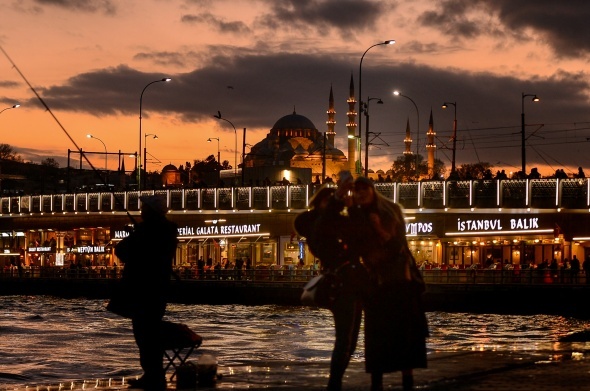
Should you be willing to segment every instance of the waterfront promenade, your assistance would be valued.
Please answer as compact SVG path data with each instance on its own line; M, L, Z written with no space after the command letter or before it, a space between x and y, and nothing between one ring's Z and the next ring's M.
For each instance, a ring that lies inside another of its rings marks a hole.
M578 317L584 319L590 318L590 285L583 274L574 280L569 273L560 274L553 278L546 273L537 271L515 274L511 271L478 269L476 274L471 270L424 270L423 274L427 285L424 301L427 311L465 312L511 314L547 314ZM232 270L218 276L212 275L204 279L186 278L182 273L180 279L172 282L169 294L169 302L189 304L230 304L263 305L270 304L294 306L300 305L301 289L311 276L309 269L302 274L285 270L280 271L258 270L243 274L241 278L236 278L236 271ZM81 297L107 299L120 279L107 274L102 278L100 273L82 273L84 274L23 277L5 274L0 275L0 295L47 295L66 298Z
M590 386L590 360L585 353L577 351L553 356L549 353L533 352L456 351L458 352L434 352L429 355L428 368L415 370L415 390L494 391L500 390L521 391L564 391L587 390ZM275 361L269 362L260 361L237 367L226 367L221 364L218 370L219 379L212 386L199 386L197 390L286 390L323 390L327 381L329 362L304 363ZM121 385L121 379L112 379L110 387L107 379L76 379L76 375L72 373L72 379L64 379L53 384L40 384L22 388L11 388L6 390L19 391L42 390L51 391L92 389L101 390L121 390L128 389L126 385ZM364 363L356 361L351 364L345 375L343 391L369 391L370 377L364 371ZM401 375L397 373L384 375L385 390L401 390ZM176 383L169 383L169 390L176 390Z

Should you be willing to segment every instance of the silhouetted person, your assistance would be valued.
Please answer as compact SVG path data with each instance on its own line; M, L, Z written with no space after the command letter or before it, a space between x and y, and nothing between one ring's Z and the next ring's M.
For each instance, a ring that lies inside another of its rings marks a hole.
M134 336L139 349L140 363L144 373L140 379L129 381L131 388L140 388L150 391L157 391L166 390L166 383L165 372L163 368L163 349L161 328L162 320L166 307L165 296L167 292L172 272L172 262L177 246L177 226L166 218L167 211L165 198L157 196L145 196L140 198L142 223L136 224L134 231L116 246L115 253L125 264L122 279L122 283L125 288L132 307L131 317Z
M352 176L348 173L341 173L338 190L327 186L322 187L309 202L311 209L297 216L294 225L297 232L305 237L311 252L321 260L321 273L328 275L333 274L338 276L340 284L339 292L335 296L329 309L333 313L335 332L334 347L332 351L327 391L340 391L342 387L343 376L349 364L350 359L356 348L362 318L363 275L366 284L366 271L359 261L360 257L348 217L340 213L347 205L351 206L351 199L349 191L352 185Z
M576 255L574 255L570 263L571 267L572 278L572 282L577 283L580 270L580 262Z
M555 173L555 178L560 179L567 179L568 177L564 170L562 169L557 169Z
M451 171L448 178L446 179L452 181L456 181L460 180L460 177L457 171Z
M540 173L539 173L537 168L535 167L533 168L532 168L530 173L528 177L530 179L540 179L541 177Z
M578 171L575 175L576 178L585 178L585 174L582 167L578 167Z
M246 274L248 278L251 278L252 276L252 262L250 257L246 257L245 264Z
M528 176L527 176L526 172L520 171L518 171L513 174L512 179L527 179Z
M505 170L501 170L503 171L498 171L496 175L496 179L501 180L506 180L507 178L507 173L506 175Z
M235 262L236 275L238 280L241 280L242 276L244 261L241 257L238 257Z
M198 259L197 264L198 279L203 279L204 277L205 262L202 256Z
M17 259L16 264L19 278L23 278L24 274L23 264L21 260L19 259Z

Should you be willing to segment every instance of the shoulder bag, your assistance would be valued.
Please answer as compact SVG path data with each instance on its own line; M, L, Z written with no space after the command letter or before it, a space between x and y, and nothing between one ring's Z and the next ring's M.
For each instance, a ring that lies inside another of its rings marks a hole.
M301 297L301 301L303 305L330 309L338 296L342 288L342 284L340 278L335 273L327 272L318 275L314 277L303 287L303 291Z

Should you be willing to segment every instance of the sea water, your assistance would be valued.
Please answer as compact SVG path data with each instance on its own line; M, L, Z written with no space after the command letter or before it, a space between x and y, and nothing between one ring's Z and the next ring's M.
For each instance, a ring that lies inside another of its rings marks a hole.
M140 374L137 348L132 334L130 321L105 311L106 300L66 299L43 296L0 296L0 389L75 379L118 378ZM329 361L334 339L333 321L330 311L305 307L225 305L194 305L170 304L166 316L167 320L183 323L202 336L204 340L199 352L217 357L220 366L235 366L262 360L284 360L302 362ZM560 337L590 328L590 321L549 315L506 315L433 312L427 314L430 328L428 351L492 350L497 351L557 351L571 349L573 344L558 343ZM363 361L363 338L361 329L359 344L353 360ZM577 347L586 350L590 349L590 345Z

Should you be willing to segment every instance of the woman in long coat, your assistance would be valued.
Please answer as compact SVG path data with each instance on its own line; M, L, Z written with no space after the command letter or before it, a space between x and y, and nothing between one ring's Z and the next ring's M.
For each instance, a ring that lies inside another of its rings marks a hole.
M369 273L370 289L365 305L365 349L366 371L371 374L371 390L383 390L383 374L396 371L402 371L403 390L413 390L413 368L423 368L427 367L426 352L426 338L428 334L428 327L421 299L424 286L407 244L404 217L400 207L380 194L369 179L361 177L355 181L354 192L355 207L349 209L349 215L354 227L370 227L372 233L360 238L363 243L362 258Z

